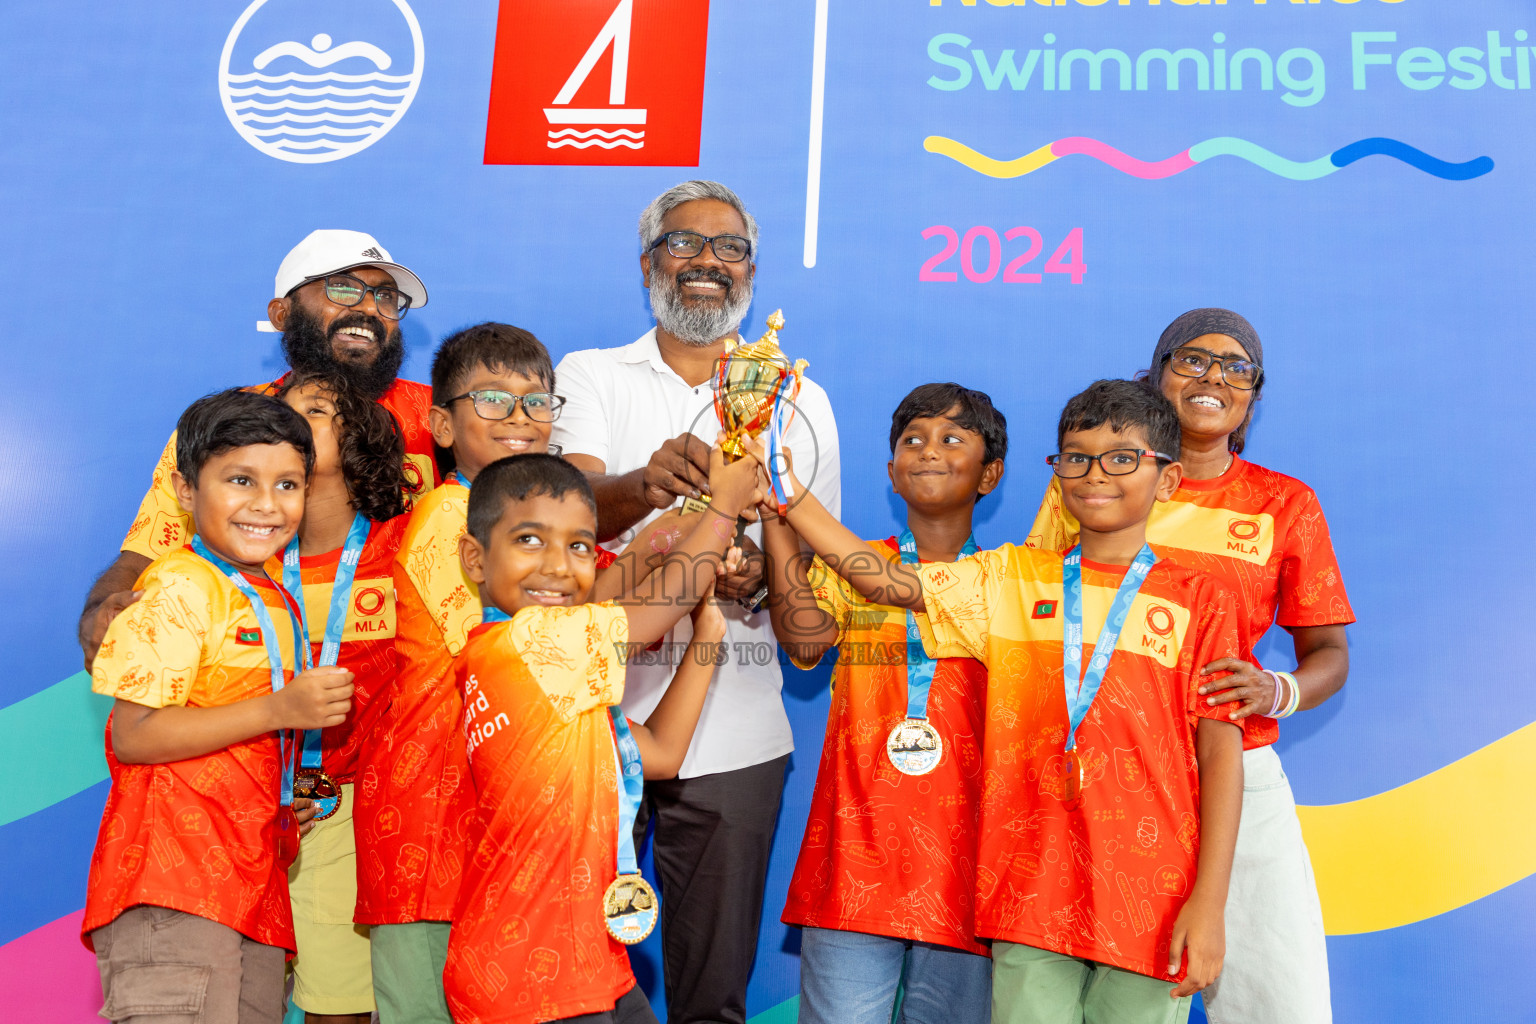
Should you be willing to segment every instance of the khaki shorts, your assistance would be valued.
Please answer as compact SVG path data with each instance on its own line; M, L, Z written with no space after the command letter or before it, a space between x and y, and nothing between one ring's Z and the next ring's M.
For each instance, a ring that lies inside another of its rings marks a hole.
M374 1008L370 955L369 927L352 923L357 896L356 851L353 828L353 785L341 784L341 808L330 818L317 822L301 842L299 855L290 869L289 882L297 950L291 965L294 977L292 1002L309 1013L326 1015L369 1014Z
M284 1009L283 982L285 950L259 943L220 923L175 910L141 904L124 912L112 922L91 932L106 1001L99 1015L118 1024L281 1024Z

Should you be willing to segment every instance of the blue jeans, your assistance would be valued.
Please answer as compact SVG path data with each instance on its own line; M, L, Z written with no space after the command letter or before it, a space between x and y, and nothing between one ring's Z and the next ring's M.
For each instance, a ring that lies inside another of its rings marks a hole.
M855 932L806 927L802 932L799 1024L892 1024L899 984L905 990L897 1024L988 1024L991 1010L991 959L948 947Z

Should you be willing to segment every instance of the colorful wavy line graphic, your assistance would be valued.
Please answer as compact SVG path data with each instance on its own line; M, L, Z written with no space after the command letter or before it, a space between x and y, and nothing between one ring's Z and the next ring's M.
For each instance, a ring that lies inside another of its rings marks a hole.
M1369 156L1389 156L1420 171L1445 180L1462 181L1486 175L1495 167L1492 158L1484 155L1461 163L1445 162L1401 141L1387 138L1367 138L1345 146L1328 155L1304 163L1284 158L1254 143L1234 137L1221 137L1205 140L1176 155L1157 161L1142 161L1098 140L1085 137L1065 137L1012 160L998 160L952 139L938 135L925 137L924 150L950 158L976 172L995 178L1014 178L1029 174L1063 157L1074 155L1090 156L1127 175L1148 180L1170 177L1217 156L1235 156L1281 177L1298 181L1316 180Z

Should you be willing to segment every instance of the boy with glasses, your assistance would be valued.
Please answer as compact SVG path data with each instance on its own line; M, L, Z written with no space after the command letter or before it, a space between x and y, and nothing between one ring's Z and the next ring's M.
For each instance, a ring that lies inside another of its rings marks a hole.
M1190 997L1218 976L1225 951L1223 916L1242 799L1242 729L1200 696L1201 667L1240 650L1240 627L1230 593L1206 575L1158 558L1144 540L1150 511L1180 484L1178 417L1162 394L1134 381L1100 381L1068 402L1058 423L1058 453L1048 459L1061 483L1064 502L1080 523L1080 544L1067 554L1008 545L951 563L916 567L858 561L860 542L808 497L790 510L791 526L868 599L927 613L931 634L922 638L930 656L972 656L988 665L989 681L976 895L977 935L993 940L993 1020L1003 1024L1176 1024L1188 1019Z

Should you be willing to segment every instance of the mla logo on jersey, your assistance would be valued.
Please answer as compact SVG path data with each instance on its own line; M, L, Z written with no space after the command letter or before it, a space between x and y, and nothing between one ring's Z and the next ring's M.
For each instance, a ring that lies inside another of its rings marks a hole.
M1175 627L1175 620L1171 610L1161 605L1152 604L1148 609L1145 618L1146 625L1149 630L1159 636L1165 638L1171 636Z
M709 7L708 0L501 0L489 107L484 162L488 164L698 165Z
M1261 530L1260 523L1254 520L1244 519L1234 519L1229 522L1228 527L1229 536L1238 541L1250 541L1258 537Z
M367 587L357 591L354 597L354 611L361 616L372 616L376 614L384 607L386 600L384 590L379 587Z
M420 25L406 0L361 0L343 5L302 3L297 0L254 0L235 23L225 42L219 65L219 92L226 115L240 136L264 154L293 163L324 163L351 156L378 141L398 123L411 104L422 78L424 50Z

